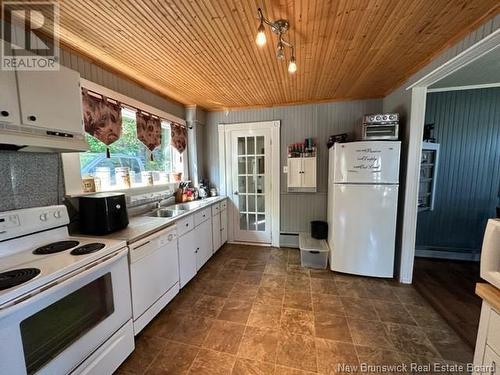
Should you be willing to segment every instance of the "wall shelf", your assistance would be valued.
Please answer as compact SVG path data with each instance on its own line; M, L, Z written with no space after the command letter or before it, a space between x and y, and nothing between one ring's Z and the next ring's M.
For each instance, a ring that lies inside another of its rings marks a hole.
M429 211L434 210L434 205L439 156L439 144L436 143L422 142L422 152L420 168L419 190L418 197L418 212Z

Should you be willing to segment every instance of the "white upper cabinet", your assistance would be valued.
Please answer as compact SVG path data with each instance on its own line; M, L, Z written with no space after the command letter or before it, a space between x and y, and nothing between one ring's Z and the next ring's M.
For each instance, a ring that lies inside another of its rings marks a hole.
M301 187L302 183L302 158L289 158L288 161L288 173L287 177L288 185L289 188L296 188Z
M0 122L7 123L20 124L20 113L18 97L17 93L17 89L16 76L14 71L6 71L0 70Z
M287 179L288 191L293 192L315 192L317 185L317 157L298 157L296 158L288 158L288 172Z
M316 157L306 157L302 159L302 187L307 188L316 188Z
M74 134L83 134L83 123L80 84L80 77L79 73L70 69L60 66L60 70L56 71L16 71L20 102L21 118L21 124Z

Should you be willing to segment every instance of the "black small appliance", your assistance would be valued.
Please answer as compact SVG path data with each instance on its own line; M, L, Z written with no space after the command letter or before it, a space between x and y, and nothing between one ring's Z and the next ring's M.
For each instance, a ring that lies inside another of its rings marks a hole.
M100 235L108 234L127 227L129 222L127 212L125 195L121 193L99 193L90 195L79 197L79 213L80 231L85 234Z
M324 221L311 221L311 237L315 238L316 239L327 239L328 235L328 223Z

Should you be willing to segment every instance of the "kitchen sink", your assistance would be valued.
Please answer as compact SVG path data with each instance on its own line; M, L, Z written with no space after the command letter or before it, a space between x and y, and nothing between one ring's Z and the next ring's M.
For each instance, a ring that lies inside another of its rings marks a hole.
M149 216L156 217L161 217L172 218L177 216L185 212L185 210L179 209L158 209L147 215Z
M202 204L198 202L188 202L190 203L185 203L177 204L174 206L173 207L178 210L189 210L200 207Z

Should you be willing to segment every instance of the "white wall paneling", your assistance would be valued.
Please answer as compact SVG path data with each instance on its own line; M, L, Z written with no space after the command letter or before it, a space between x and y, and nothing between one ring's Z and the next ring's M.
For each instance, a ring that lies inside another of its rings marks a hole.
M219 142L223 141L217 134L219 124L254 122L276 120L280 120L280 168L281 232L289 232L296 233L300 231L309 230L309 221L314 220L326 220L327 183L328 175L328 150L326 146L329 135L347 132L353 136L355 127L360 124L363 114L376 112L382 110L382 100L378 99L336 102L240 110L232 110L228 112L208 112L207 116L204 141L205 158L204 171L212 183L223 192L225 182L220 180L219 172L223 161L219 160L218 147ZM303 141L307 137L313 137L318 141L317 187L318 193L287 193L286 176L281 169L287 162L287 144ZM293 212L288 210L293 208Z

